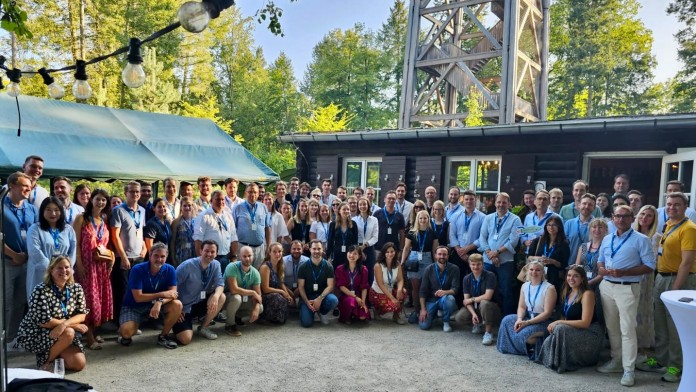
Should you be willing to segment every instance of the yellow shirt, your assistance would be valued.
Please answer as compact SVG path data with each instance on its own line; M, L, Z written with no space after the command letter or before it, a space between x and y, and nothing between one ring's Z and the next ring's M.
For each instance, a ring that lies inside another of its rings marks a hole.
M658 256L657 271L664 273L677 273L682 260L681 252L684 250L696 250L696 224L690 220L688 220L670 234L669 233L675 225L668 221L665 226L664 233L660 240L660 245L662 249L662 255ZM692 266L690 273L696 272L696 261Z

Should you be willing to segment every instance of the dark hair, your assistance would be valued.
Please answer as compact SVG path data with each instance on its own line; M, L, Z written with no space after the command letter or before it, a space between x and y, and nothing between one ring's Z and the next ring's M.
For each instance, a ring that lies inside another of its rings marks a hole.
M630 205L630 201L626 195L622 194L616 194L612 196L610 206L613 210L614 201L618 199L621 199L625 201L627 205Z
M25 158L24 164L28 163L30 160L34 160L44 162L44 159L41 157L37 155L30 155Z
M684 187L685 186L683 182L678 180L671 180L666 183L666 186L672 185L676 185L680 187L680 191L683 191Z
M224 186L226 186L231 183L234 183L239 184L239 181L237 179L233 178L226 178L224 181Z
M73 202L77 204L80 205L80 203L78 199L78 194L84 189L89 189L88 185L85 183L84 183L77 185L77 186L74 191L72 203Z
M591 193L586 193L581 196L581 200L585 198L588 198L596 202L598 197Z
M40 206L39 213L39 223L41 229L47 231L50 227L49 223L44 216L44 213L49 204L55 204L59 209L59 218L55 225L57 229L62 232L65 228L65 214L64 205L62 201L55 196L49 196L43 200Z
M540 244L545 244L549 242L550 238L547 227L549 223L555 223L558 228L558 233L556 237L555 244L561 244L568 241L565 234L563 222L558 215L551 215L547 220L545 224L544 223L543 233L539 241Z
M578 288L578 294L576 299L575 297L575 304L582 299L584 292L588 290L589 285L586 272L583 266L574 264L567 268L569 273L572 270L579 274L581 278L581 282ZM562 288L560 300L564 301L571 291L566 279L564 283Z
M93 201L95 197L99 195L105 197L107 205L103 208L102 215L105 216L109 216L111 211L110 204L110 198L105 189L97 188L91 193L89 201L85 208L83 216L83 224L86 224L89 217L92 216L93 205Z
M358 245L350 245L347 249L346 255L353 252L357 252L359 256L357 261L355 270L359 273L361 272L363 263L363 259L365 258L364 252L363 254L361 247ZM344 265L347 271L349 268L349 262L347 256Z
M62 181L64 181L68 183L68 184L72 186L72 182L68 177L62 176L57 176L52 179L52 181L55 185L55 182Z
M392 266L392 268L398 264L399 260L399 251L396 247L394 243L390 242L386 242L383 246L377 258L376 262L386 267L387 266L385 252L391 248L395 251L395 254Z
M609 194L605 193L599 193L597 196L597 200L599 197L603 197L607 199L608 203L607 208L606 206L602 212L603 217L607 218L611 218L613 213L612 208L611 201L611 197Z
M534 196L536 195L535 191L531 189L526 189L528 190L523 191L523 195L527 195L528 194Z
M627 181L628 182L630 182L630 179L628 175L623 173L617 175L614 177L614 181L615 183L617 179L621 178Z
M163 198L162 198L159 197L154 200L152 206L154 212L155 207L161 202L164 202L168 209L168 206L166 200ZM165 215L166 217L166 214Z
M210 240L204 240L201 244L201 250L203 249L205 245L214 245L216 249L216 254L219 247L216 241Z

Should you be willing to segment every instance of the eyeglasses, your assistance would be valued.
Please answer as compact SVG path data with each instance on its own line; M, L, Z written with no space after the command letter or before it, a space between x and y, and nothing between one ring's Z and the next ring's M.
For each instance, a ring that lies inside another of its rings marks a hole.
M340 204L332 204L332 207L336 207L340 206Z
M613 217L619 219L628 219L633 218L633 215L629 214L614 214Z

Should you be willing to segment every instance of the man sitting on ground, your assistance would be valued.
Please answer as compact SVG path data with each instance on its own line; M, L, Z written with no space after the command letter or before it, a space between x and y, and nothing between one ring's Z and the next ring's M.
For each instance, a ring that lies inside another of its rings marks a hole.
M226 323L225 331L228 335L236 337L241 336L241 331L236 327L247 322L254 323L263 311L261 292L260 286L261 282L260 274L257 269L252 266L254 258L254 252L252 248L248 246L243 246L239 252L240 261L235 262L228 265L225 271L225 276L230 293L228 295L226 308L228 317Z
M438 311L442 311L443 325L443 332L451 332L452 329L449 323L450 315L457 310L456 302L454 297L460 289L461 280L459 268L455 265L448 262L449 251L446 246L439 246L435 253L436 263L431 264L425 268L421 281L420 292L420 301L421 309L419 319L419 327L423 330L429 330Z
M483 257L479 254L472 254L469 258L469 266L472 272L463 278L462 287L464 298L463 302L464 308L460 309L454 318L458 323L467 324L473 324L472 333L479 334L485 331L482 341L482 345L493 345L493 339L492 332L494 327L501 321L501 312L499 307L494 301L494 295L497 284L497 279L494 273L483 270Z

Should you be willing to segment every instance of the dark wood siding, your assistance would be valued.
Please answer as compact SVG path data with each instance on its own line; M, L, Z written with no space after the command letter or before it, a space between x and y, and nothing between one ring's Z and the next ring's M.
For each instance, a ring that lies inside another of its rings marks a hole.
M415 168L413 176L414 192L409 192L409 199L425 199L425 189L429 186L435 187L438 192L438 196L443 195L442 184L442 174L443 156L419 156L415 158ZM418 182L415 180L419 178Z
M382 191L383 196L387 190L393 190L398 182L407 182L406 173L406 156L384 156L382 161L381 170L380 187ZM385 176L389 176L387 180L385 180ZM383 201L379 200L380 204Z
M582 163L583 157L581 153L545 153L536 155L536 175L535 180L541 180L546 181L546 189L549 190L557 187L563 191L564 199L564 203L572 202L572 183L581 177L582 173Z
M333 187L334 191L341 184L340 179L339 160L337 155L330 155L328 156L318 156L316 159L316 167L314 167L314 175L310 177L310 184L320 187L322 179L331 178L333 182Z
M508 154L503 156L501 164L501 183L500 187L501 191L506 192L512 197L512 204L518 204L523 191L527 189L533 189L535 176L535 154L525 153L527 154Z

